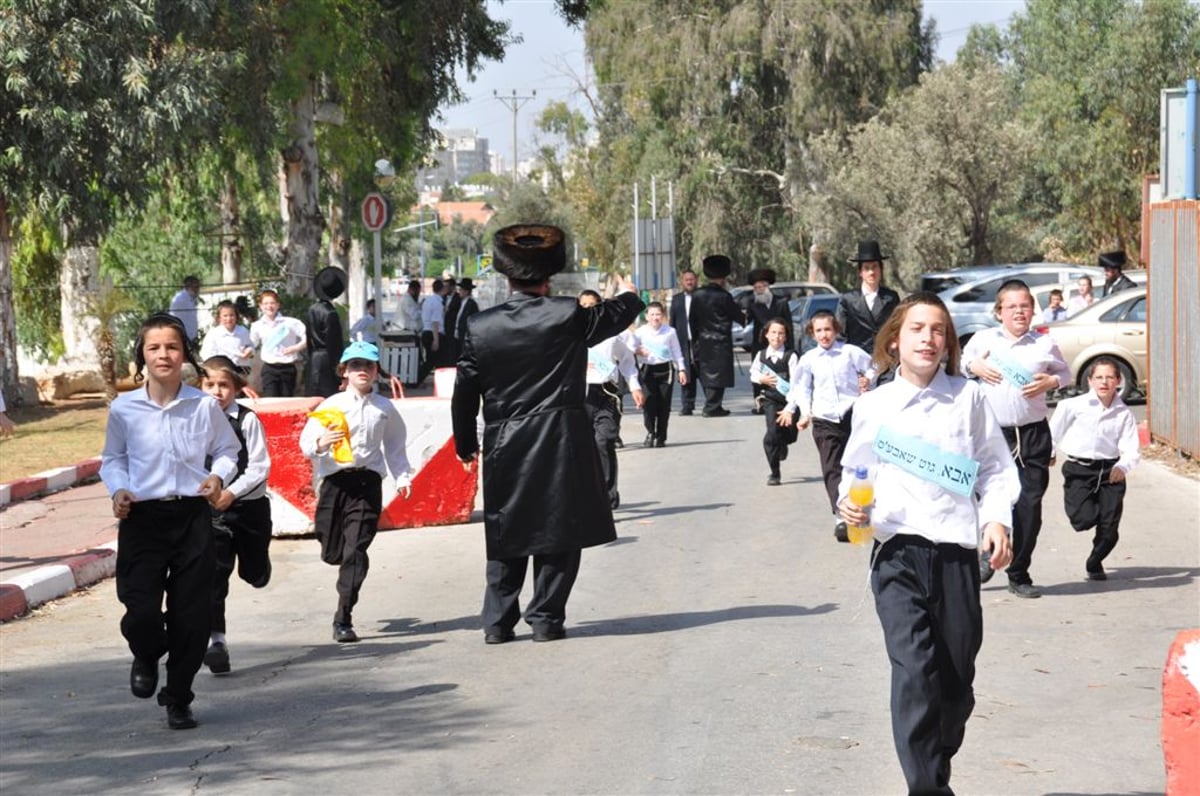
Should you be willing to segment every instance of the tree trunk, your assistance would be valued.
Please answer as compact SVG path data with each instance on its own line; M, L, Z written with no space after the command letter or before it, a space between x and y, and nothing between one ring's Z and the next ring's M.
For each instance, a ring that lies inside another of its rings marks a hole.
M241 282L242 248L240 241L240 219L236 184L233 173L227 171L224 175L223 185L220 196L220 213L222 228L221 262L223 284L237 284Z
M15 317L13 309L12 251L11 222L8 213L8 201L6 196L0 194L0 389L8 406L17 406L20 398L19 381L19 368L16 348Z
M99 250L94 240L72 241L71 228L64 225L63 236L66 247L60 272L61 312L62 329L65 352L63 360L73 367L88 368L100 368L95 343L98 324L92 313L102 287L99 275Z
M319 183L318 152L315 139L315 128L313 87L310 81L303 96L290 104L292 141L282 151L281 198L286 234L283 249L286 282L289 292L298 295L308 294L319 259L320 246L325 225L319 202Z
M349 206L341 171L330 171L327 176L331 193L329 201L329 219L330 239L328 253L328 265L349 271L349 256L351 245Z

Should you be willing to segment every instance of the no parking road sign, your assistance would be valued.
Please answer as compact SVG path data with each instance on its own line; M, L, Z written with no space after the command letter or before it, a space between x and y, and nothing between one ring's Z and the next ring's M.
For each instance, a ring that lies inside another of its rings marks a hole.
M361 215L363 223L369 231L378 232L385 228L390 222L392 215L391 203L379 193L372 192L365 197L361 206Z

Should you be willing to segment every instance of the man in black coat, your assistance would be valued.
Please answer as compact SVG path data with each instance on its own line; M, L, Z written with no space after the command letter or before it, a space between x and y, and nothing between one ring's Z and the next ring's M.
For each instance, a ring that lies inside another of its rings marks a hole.
M725 389L735 385L732 334L732 324L735 319L744 319L743 314L725 287L725 282L732 269L731 259L723 255L710 255L703 260L703 271L708 283L693 294L690 318L690 338L697 367L696 374L703 388L705 397L703 417L727 416L730 412L722 404Z
M310 307L307 317L307 346L309 357L306 380L306 393L311 396L329 397L339 390L341 380L336 371L345 345L341 320L331 301L343 293L348 282L347 274L339 268L325 267L313 279L313 291L318 300Z
M743 295L746 318L751 326L751 357L767 346L763 334L768 322L774 318L783 321L787 331L785 347L789 349L793 348L791 315L787 298L775 296L770 287L776 280L775 270L763 268L750 271L746 280L753 286L752 291ZM758 398L762 391L761 385L753 383L752 388L755 401L752 414L763 414Z
M849 260L858 264L860 288L842 293L835 313L844 340L873 355L876 335L901 299L895 291L883 286L883 261L889 258L882 254L877 240L859 242L857 255Z
M1136 283L1123 274L1123 268L1127 261L1125 252L1120 250L1099 254L1098 265L1104 269L1105 281L1102 292L1102 296L1106 297L1120 291L1136 287Z
M676 333L684 358L687 381L681 387L681 415L692 415L694 410L696 395L695 373L699 370L695 361L693 348L691 344L689 316L692 298L697 286L697 275L693 270L687 269L680 274L679 281L680 290L672 298L670 306L668 323Z
M467 276L458 282L456 297L459 303L455 313L454 324L450 325L448 311L447 330L453 352L452 365L456 364L458 356L461 351L461 341L465 333L466 325L466 319L480 310L472 295L474 288L473 281Z
M470 316L466 321L451 407L456 453L468 465L480 452L475 420L482 400L484 424L483 504L487 552L487 582L482 613L486 644L510 642L522 613L518 599L531 555L534 561L534 591L523 615L537 642L564 638L565 607L579 568L582 548L608 543L616 538L612 512L585 400L588 347L619 333L633 321L644 305L626 280L618 280L619 296L585 309L574 298L549 296L549 277L566 266L566 250L562 231L552 226L516 225L499 230L494 236L494 268L508 277L513 295L504 303Z

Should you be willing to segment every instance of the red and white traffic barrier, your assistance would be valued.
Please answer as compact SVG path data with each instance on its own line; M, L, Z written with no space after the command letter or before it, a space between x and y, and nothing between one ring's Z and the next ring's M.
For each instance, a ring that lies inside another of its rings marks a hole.
M1200 792L1200 629L1179 631L1170 649L1163 676L1163 697L1161 742L1166 770L1166 796L1197 796Z

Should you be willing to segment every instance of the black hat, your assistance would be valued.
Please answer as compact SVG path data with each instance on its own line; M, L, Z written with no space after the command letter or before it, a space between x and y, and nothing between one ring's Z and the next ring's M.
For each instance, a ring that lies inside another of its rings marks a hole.
M1111 268L1119 271L1122 270L1127 261L1126 254L1122 249L1110 252L1099 254L1098 263L1101 268Z
M760 269L755 269L750 271L747 277L747 283L751 285L761 281L765 281L769 284L774 284L776 280L776 274L773 269L765 268Z
M554 226L520 224L508 226L497 231L493 239L494 269L512 279L524 281L541 281L562 270L566 264L565 236L562 230Z
M313 291L318 299L331 301L339 296L345 291L348 281L346 272L337 267L327 266L320 271L313 277Z
M732 269L732 263L729 257L718 254L706 256L702 262L702 266L705 277L712 279L719 279L728 277Z
M472 280L468 277L464 277L459 281L457 285L458 289L468 291L474 291L474 286Z
M882 254L878 242L874 240L866 240L858 242L858 251L855 257L850 258L850 262L856 262L860 263L865 262L882 261L889 258Z

